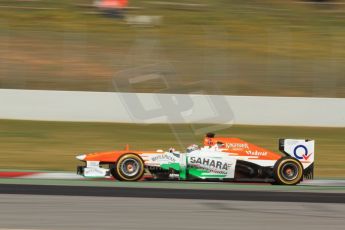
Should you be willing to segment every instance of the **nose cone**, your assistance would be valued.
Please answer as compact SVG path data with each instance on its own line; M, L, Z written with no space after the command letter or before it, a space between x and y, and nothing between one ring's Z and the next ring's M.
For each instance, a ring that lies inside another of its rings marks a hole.
M76 156L76 159L83 161L86 157L86 155L84 154L82 155L80 155Z

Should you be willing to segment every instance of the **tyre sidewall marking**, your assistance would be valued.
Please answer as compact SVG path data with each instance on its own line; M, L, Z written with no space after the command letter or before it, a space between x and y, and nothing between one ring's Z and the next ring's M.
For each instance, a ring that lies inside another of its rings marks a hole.
M282 161L281 161L277 168L277 172L276 173L280 181L281 182L282 182L289 185L297 183L302 179L303 173L303 168L298 160L291 158L287 159L286 159ZM294 180L290 181L287 180L283 178L282 177L280 174L281 167L287 162L288 162L291 161L297 164L298 166L299 174Z
M118 174L118 176L122 179L126 181L134 181L139 179L142 175L144 171L144 165L141 159L138 155L134 154L125 154L119 159L116 166L116 170ZM136 176L132 178L127 178L123 175L121 170L120 169L121 162L127 158L131 158L137 160L140 165L141 168L137 176Z

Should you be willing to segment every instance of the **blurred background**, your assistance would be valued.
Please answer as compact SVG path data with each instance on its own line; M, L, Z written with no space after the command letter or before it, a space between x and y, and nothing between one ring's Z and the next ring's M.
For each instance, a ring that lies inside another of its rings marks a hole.
M320 97L345 97L345 0L313 1L283 0L172 0L151 1L137 0L1 0L0 6L0 88L67 90L98 91L121 91L112 84L114 78L128 74L135 69L147 68L165 73L165 80L169 81L169 89L165 89L161 80L153 80L122 91L148 92L198 93L236 95L295 96Z
M345 98L345 0L316 1L286 0L164 0L157 1L139 0L0 0L0 89L29 89L116 92L187 93L225 95ZM0 168L15 169L74 170L76 163L73 159L76 154L122 148L126 142L137 148L168 148L176 143L176 134L185 145L201 140L202 134L196 135L190 127L185 125L170 126L164 125L110 124L0 120ZM316 176L329 177L345 177L344 128L268 127L236 126L229 129L223 129L220 134L236 136L277 151L277 139L281 137L312 138L317 140ZM128 85L123 80L142 75L146 76L145 81Z

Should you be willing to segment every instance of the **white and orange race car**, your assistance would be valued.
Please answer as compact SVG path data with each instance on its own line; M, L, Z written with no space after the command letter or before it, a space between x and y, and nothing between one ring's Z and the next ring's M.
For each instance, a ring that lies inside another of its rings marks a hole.
M282 153L276 153L237 138L227 137L217 137L212 133L208 133L204 139L204 144L203 148L196 145L189 146L185 152L179 152L172 149L165 152L161 150L153 151L143 151L129 150L128 145L125 150L93 153L80 155L75 158L85 162L85 166L78 166L77 173L86 177L94 178L97 177L113 177L118 180L123 181L137 181L143 178L144 174L149 174L153 180L193 180L224 181L269 182L273 184L289 185L293 185L297 184L304 179L313 179L314 159L314 140L295 139L279 139L279 149Z

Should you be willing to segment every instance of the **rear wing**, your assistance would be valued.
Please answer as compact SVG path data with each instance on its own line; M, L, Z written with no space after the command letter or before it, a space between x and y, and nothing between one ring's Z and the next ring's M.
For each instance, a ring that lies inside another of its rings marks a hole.
M314 156L315 142L314 140L302 139L279 139L279 150L287 156L290 156L298 160L302 163L304 169L303 173L304 179L313 179L314 175Z

